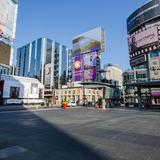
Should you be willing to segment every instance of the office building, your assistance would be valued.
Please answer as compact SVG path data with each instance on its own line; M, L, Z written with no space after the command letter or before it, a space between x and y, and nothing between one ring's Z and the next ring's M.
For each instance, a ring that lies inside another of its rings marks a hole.
M151 0L149 1L148 1L129 16L127 20L128 42L129 53L130 63L132 69L134 73L135 80L136 81L131 83L126 81L128 79L126 78L125 79L125 83L129 88L132 87L136 87L138 91L137 90L137 95L138 99L142 95L144 99L140 100L144 102L143 103L155 104L160 104L160 81L159 83L160 77L160 23L160 0ZM146 88L149 88L147 92ZM126 73L125 72L125 75L127 78Z
M16 71L16 75L27 77L36 78L39 80L44 84L46 89L61 88L61 85L66 84L68 79L69 72L70 64L68 60L68 56L71 54L71 50L67 48L67 47L47 38L40 38L36 40L21 47L17 49L17 56Z

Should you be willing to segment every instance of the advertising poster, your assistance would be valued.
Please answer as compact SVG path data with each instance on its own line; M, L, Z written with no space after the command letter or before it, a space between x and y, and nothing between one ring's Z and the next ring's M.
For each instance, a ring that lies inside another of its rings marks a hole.
M160 52L158 51L154 51L150 53L149 56L149 66L150 80L154 81L155 80L160 80Z
M158 28L157 26L153 26L155 27L149 28L147 29L142 31L139 33L134 34L129 36L128 40L129 46L130 53L131 52L135 52L137 50L141 48L144 48L152 44L158 43L159 40L158 35Z
M97 53L95 52L89 52L91 53L84 54L83 57L83 61L84 69L89 69L95 66L96 66L96 61Z
M84 53L96 51L100 53L103 52L104 52L105 48L105 35L103 29L100 27L94 29L79 35L73 38L72 43L72 54L75 55L81 53L81 54Z
M149 69L150 79L151 81L155 81L160 80L160 52L158 51L155 51L151 52L149 55L148 53L149 65ZM152 96L158 96L159 98L160 94L160 88L155 88L151 89L152 91Z
M0 34L2 34L6 37L15 38L15 31L17 11L17 5L18 1L16 0L0 0Z
M94 81L96 78L96 67L92 67L92 68L84 70L84 79L85 81L92 80Z
M47 64L45 66L45 85L50 85L51 81L51 63Z
M74 57L72 57L72 64L73 78L72 76L74 82L75 81L83 81L84 77L83 79L84 75L84 74L83 70L84 71L83 67L84 69L83 64L83 55L79 55L81 54L78 55Z
M31 94L38 94L38 84L32 83L31 86Z

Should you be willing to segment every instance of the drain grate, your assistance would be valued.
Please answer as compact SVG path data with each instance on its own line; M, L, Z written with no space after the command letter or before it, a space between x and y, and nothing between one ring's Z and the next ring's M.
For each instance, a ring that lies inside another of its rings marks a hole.
M17 154L22 153L28 150L24 148L19 146L11 146L13 147L8 147L0 150L0 159L7 158Z

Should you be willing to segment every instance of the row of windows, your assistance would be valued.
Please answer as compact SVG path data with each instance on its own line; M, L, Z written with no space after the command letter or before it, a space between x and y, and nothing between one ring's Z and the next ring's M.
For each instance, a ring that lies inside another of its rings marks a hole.
M127 21L127 25L128 31L129 33L136 28L141 25L152 19L157 18L159 15L160 17L160 10L159 1L155 0L153 0L147 4L143 6L132 14L128 19Z

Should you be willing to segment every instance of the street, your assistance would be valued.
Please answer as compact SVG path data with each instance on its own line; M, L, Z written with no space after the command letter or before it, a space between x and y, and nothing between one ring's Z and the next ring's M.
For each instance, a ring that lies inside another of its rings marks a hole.
M85 108L73 108L64 110L60 109L33 111L0 112L0 159L5 160L104 160L160 160L160 112L144 111L121 109L116 109L100 110Z

